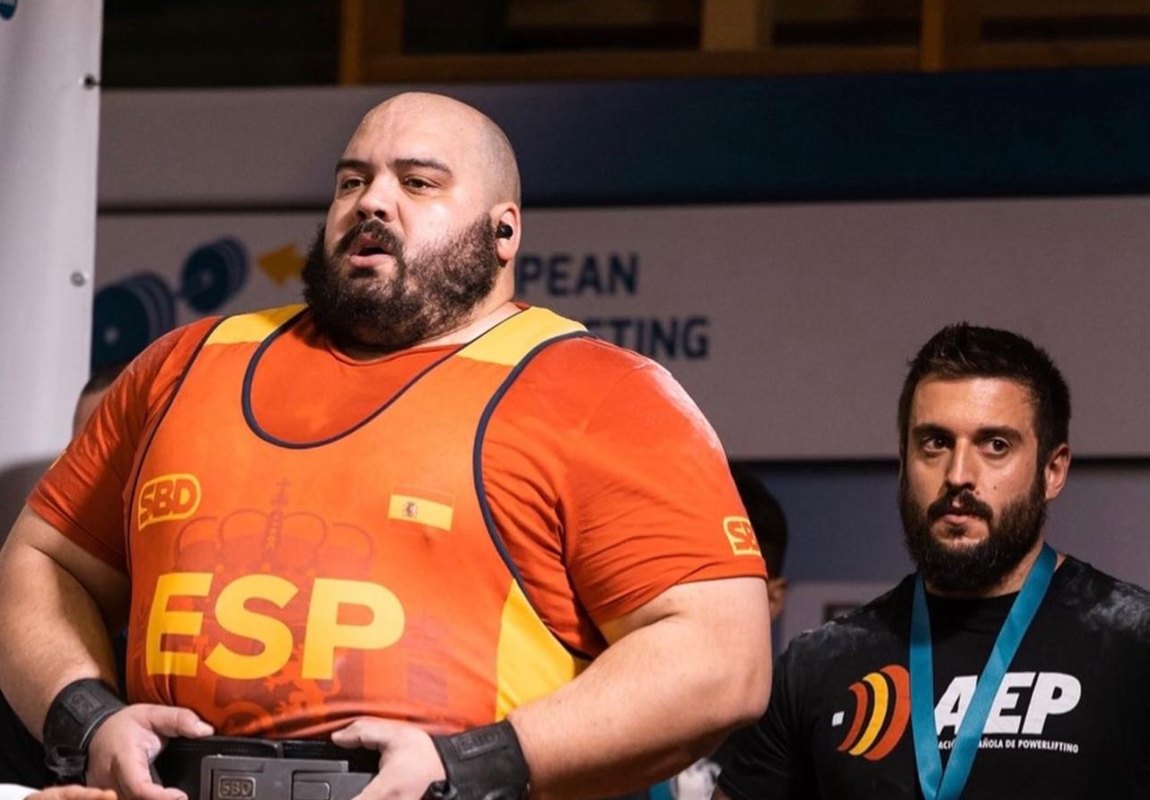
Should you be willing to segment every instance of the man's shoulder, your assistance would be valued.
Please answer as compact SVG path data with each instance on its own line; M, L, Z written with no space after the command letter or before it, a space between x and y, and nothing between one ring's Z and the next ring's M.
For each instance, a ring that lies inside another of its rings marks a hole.
M524 369L520 380L540 386L567 386L588 397L600 397L621 392L631 401L640 401L645 396L660 397L687 408L693 405L682 387L665 367L641 354L590 335L582 335L557 339L541 349Z
M200 332L210 335L208 342L214 344L246 344L263 341L275 332L285 333L290 337L298 336L301 330L307 330L307 327L295 324L299 319L307 317L309 312L305 304L290 304L281 306L238 312L224 316L207 317L193 324L204 326L198 327L188 333Z
M174 328L156 339L151 346L162 348L166 345L169 349L178 349L189 345L194 346L213 330L225 317L216 315L214 316L202 317Z
M214 316L198 319L175 328L160 336L150 343L133 361L126 371L141 386L152 389L157 389L157 381L162 383L166 374L178 374L193 356L208 335L220 321L220 317Z
M599 338L591 334L563 338L554 342L541 353L548 365L556 367L593 363L596 369L604 369L622 374L630 371L647 369L666 372L664 368L651 359L631 350Z
M1114 577L1072 556L1068 556L1059 572L1065 570L1058 597L1061 604L1078 617L1088 629L1100 629L1126 632L1150 646L1150 591L1137 585Z
M831 653L847 652L854 653L883 647L891 643L901 644L905 642L908 623L913 577L909 575L888 591L859 607L795 637L787 649L791 660L809 657L824 659Z

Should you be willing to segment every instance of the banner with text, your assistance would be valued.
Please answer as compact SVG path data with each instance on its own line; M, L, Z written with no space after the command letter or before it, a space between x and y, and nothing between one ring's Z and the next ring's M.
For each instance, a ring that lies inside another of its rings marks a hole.
M1138 399L1150 394L1150 375L1140 355L1150 349L1150 285L1144 279L1144 254L1150 251L1150 198L1122 198L527 211L524 241L516 266L519 297L581 320L597 335L656 359L670 369L702 407L734 458L891 458L896 454L895 405L908 358L941 325L960 320L1014 329L1050 349L1075 391L1075 453L1098 456L1150 456L1150 423ZM125 357L169 327L202 314L224 313L299 300L299 269L324 212L217 216L117 215L100 220L94 356L100 362Z

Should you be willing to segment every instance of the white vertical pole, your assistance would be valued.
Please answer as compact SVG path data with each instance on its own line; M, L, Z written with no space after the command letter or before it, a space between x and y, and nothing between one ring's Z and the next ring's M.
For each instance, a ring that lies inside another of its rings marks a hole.
M0 537L4 537L35 476L68 441L71 408L88 372L94 257L102 0L0 0Z

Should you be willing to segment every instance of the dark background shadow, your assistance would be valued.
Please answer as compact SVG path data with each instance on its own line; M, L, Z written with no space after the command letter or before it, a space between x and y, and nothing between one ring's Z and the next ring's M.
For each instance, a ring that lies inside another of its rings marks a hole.
M16 463L0 470L0 545L5 540L28 495L38 480L54 461L50 459Z

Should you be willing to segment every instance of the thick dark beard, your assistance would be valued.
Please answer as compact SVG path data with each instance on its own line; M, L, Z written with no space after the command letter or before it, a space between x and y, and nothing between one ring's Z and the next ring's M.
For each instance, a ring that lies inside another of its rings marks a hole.
M302 273L305 301L309 304L318 330L328 336L337 347L383 354L399 351L453 330L492 290L501 265L496 252L497 240L487 215L483 215L455 237L408 260L401 242L375 219L361 223L343 236L329 255L324 248L324 227L319 228ZM381 279L368 269L341 275L337 262L361 231L370 230L385 244L395 260L395 273L390 279Z
M1005 505L997 519L989 507L969 496L969 490L959 493L960 502L969 511L983 516L988 528L988 535L982 543L959 550L946 547L931 535L931 526L935 519L945 514L955 495L951 494L933 503L926 510L910 497L908 481L904 470L899 482L898 501L908 551L925 581L933 587L946 592L978 593L998 585L1036 545L1044 524L1046 511L1045 486L1042 471L1038 472L1027 495Z

